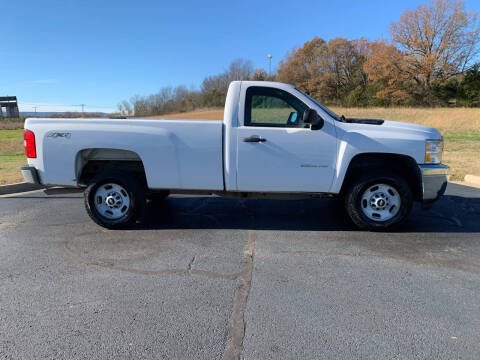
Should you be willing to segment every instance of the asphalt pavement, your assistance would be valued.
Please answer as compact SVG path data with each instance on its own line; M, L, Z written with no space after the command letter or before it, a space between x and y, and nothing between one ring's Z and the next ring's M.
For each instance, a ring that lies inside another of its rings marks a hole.
M208 197L171 196L164 204L150 205L148 219L133 230L111 231L97 226L86 215L81 194L48 196L38 191L0 197L0 359L364 359L478 359L480 352L480 190L450 183L446 195L427 212L416 206L406 226L395 232L379 233L357 231L336 199L317 199L297 201L263 200L237 200Z

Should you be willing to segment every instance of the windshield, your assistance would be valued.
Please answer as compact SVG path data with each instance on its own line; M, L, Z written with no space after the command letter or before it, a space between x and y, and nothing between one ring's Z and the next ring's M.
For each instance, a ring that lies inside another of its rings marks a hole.
M301 93L313 102L324 111L330 115L332 117L338 121L342 121L340 117L332 111L325 106L323 105L313 98L299 89L298 88L294 88Z

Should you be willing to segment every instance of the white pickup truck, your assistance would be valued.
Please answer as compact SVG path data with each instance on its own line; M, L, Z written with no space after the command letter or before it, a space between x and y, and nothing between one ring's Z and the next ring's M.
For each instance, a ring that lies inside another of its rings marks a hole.
M338 115L292 85L259 81L235 81L230 84L225 106L223 122L206 120L130 119L60 119L28 118L25 123L24 139L28 165L21 168L25 181L39 184L84 187L86 211L96 223L108 228L124 228L141 219L148 199L162 199L172 193L211 194L241 198L267 197L285 199L338 196L344 200L347 213L359 228L371 230L383 230L402 223L407 217L415 200L427 206L444 193L447 183L448 166L442 165L442 136L437 129L401 122L365 119L349 119Z

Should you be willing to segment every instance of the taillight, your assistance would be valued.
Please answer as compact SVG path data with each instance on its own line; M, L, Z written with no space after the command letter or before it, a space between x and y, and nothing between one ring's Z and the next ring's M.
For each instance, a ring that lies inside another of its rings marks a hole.
M28 159L29 158L36 158L36 153L35 136L33 132L29 130L25 129L24 132L24 143L25 153Z

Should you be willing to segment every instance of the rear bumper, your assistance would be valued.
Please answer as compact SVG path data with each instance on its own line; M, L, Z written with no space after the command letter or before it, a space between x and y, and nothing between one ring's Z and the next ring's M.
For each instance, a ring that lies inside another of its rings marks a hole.
M420 172L422 177L423 199L423 203L428 205L432 203L445 193L446 188L448 179L447 179L449 167L440 163L439 165L419 165Z
M21 172L25 182L38 185L41 185L38 175L37 171L34 167L26 165L20 167Z

